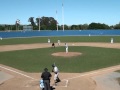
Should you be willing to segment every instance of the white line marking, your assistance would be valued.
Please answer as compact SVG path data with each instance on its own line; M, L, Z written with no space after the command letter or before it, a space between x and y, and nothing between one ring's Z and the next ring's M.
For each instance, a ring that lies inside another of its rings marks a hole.
M27 75L21 73L7 68L0 66L0 68L2 68L9 71L16 73L23 76L28 78L32 79L36 80L35 79Z
M68 81L72 79L79 78L85 76L96 74L99 74L97 73L108 71L113 70L120 69L120 66L116 66L118 67L112 67L107 69L95 71L89 72L85 74L80 75L75 77L64 79L61 81L66 81L66 85L64 86L60 86L63 87L68 87Z
M90 75L97 74L101 72L103 72L113 70L120 69L120 66L116 67L114 67L102 70L95 71L89 72L85 74L80 75L75 77L64 79L65 80L69 80L81 77Z
M65 87L69 86L68 85L68 80L66 80L66 84Z
M61 81L66 81L66 82L65 86L59 86L62 87L67 87L68 85L68 80L65 79Z
M64 86L58 86L61 87L68 87L68 84L69 80L79 78L85 76L97 74L101 72L103 72L113 70L120 69L120 64L119 66L115 67L117 66L113 67L107 69L95 71L89 72L85 74L80 75L75 77L64 79L61 81L66 81L66 85Z
M53 86L56 87L67 87L68 85L68 80L64 79L65 80L61 80L66 82L65 85L61 86Z

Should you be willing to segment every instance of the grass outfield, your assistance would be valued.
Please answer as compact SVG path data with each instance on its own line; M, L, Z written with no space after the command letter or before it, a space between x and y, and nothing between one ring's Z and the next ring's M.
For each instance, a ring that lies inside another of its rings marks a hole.
M114 42L116 43L120 43L120 36L89 36L91 37L87 36L67 36L65 37L49 37L51 40L51 42L57 42L58 38L61 42L110 42L111 38L114 38ZM35 37L33 38L18 38L6 39L0 40L0 45L5 45L20 44L24 44L39 43L47 43L48 37Z
M74 46L69 46L69 51L75 52L79 52L83 54L80 56L67 58L63 57L59 57L51 56L51 54L56 52L65 51L65 47L58 47L54 49L55 48L46 48L36 49L26 50L14 51L4 52L0 52L0 63L6 65L22 70L28 72L42 72L45 67L46 67L50 70L52 69L51 65L55 62L59 68L60 70L60 72L76 72L76 73L89 71L102 68L105 67L116 65L120 64L120 50L118 49L106 48L88 47L81 46L81 47Z

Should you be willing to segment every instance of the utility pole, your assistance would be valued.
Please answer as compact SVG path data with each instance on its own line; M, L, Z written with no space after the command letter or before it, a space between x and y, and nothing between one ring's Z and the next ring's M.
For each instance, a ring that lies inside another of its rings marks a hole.
M62 2L62 15L63 27L63 32L64 30L64 7Z
M18 18L16 21L16 30L19 30L20 20Z
M58 30L58 24L57 13L57 9L56 12L56 20L57 32Z
M40 17L38 17L39 21L39 32L40 30Z

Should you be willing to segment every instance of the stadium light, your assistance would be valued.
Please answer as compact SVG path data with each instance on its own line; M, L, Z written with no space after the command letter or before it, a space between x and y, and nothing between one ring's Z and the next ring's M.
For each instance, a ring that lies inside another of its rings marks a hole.
M63 27L63 32L64 30L64 11L63 2L62 5L62 15Z
M57 32L58 30L58 24L57 13L57 9L56 12L56 20Z
M16 30L19 30L20 20L18 18L16 21Z
M40 17L38 17L39 21L39 32L40 30Z

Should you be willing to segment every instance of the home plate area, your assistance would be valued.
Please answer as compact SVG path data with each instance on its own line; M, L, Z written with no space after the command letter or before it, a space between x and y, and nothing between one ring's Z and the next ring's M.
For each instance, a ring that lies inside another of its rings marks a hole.
M40 82L37 80L30 80L26 82L25 87L35 87L40 85ZM63 80L60 82L56 84L58 85L54 86L53 84L50 86L57 87L67 87L68 81L69 80Z
M57 86L60 87L67 87L68 83L68 80L62 80L61 82L57 83Z

